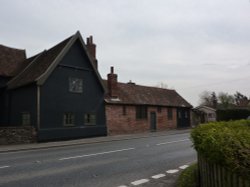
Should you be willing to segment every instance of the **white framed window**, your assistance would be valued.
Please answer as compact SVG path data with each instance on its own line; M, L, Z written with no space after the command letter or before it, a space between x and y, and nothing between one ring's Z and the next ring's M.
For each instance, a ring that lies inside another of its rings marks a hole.
M75 124L75 115L71 112L66 112L65 114L64 112L63 119L63 125L66 126L74 126Z
M21 115L22 121L22 125L25 126L31 125L31 116L29 112L22 112Z
M75 93L82 93L83 91L83 79L71 77L69 77L69 91Z

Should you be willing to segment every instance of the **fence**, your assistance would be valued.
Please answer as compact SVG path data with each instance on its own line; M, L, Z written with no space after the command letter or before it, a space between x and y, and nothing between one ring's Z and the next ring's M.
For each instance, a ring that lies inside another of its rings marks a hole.
M234 174L217 164L210 163L199 154L198 155L198 163L199 179L200 187L250 187L250 181Z

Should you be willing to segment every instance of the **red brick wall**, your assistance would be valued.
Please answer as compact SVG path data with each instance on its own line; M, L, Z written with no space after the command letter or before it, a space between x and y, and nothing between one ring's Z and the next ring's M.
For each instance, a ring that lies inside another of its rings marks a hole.
M148 107L148 118L146 119L136 119L136 107L134 106L126 106L126 115L123 115L123 106L121 105L112 105L106 104L106 116L108 132L109 135L122 134L138 133L142 132L146 132L150 131L150 112L156 112L157 118L157 129L158 131L162 130L173 129L177 127L176 114L176 109L173 109L173 118L174 119L170 120L167 118L167 107L163 107L161 108L161 112L157 110L157 107Z

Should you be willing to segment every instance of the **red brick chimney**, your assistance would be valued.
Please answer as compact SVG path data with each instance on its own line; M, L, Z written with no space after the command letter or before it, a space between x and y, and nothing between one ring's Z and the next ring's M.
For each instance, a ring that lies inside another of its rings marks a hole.
M95 68L98 69L98 62L96 58L96 46L93 42L93 36L89 36L87 39L87 46L86 44L87 50L92 58L94 63Z
M118 78L117 74L114 74L114 67L112 67L110 68L110 72L107 76L108 80L108 92L109 96L113 98L117 98L118 97L117 88L117 76Z

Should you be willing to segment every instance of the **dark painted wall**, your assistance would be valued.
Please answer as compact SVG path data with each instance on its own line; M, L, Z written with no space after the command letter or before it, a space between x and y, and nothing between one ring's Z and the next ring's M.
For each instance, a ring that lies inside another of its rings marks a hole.
M8 112L10 117L9 120L9 125L12 126L20 126L22 122L21 120L22 120L21 116L22 112L30 112L31 116L31 125L35 126L36 124L36 115L37 102L36 98L37 93L37 89L36 85L30 85L28 86L22 87L17 89L11 90L8 91L9 103L9 110Z
M8 96L6 92L6 89L4 88L1 89L0 87L0 126L7 126L8 124L8 111L7 113L8 109Z
M6 87L7 81L11 79L3 76L0 76L0 126L7 126L8 122L8 115L7 117L8 113L7 114L8 106L8 97Z
M0 76L0 88L5 87L7 83L10 79L9 77Z
M106 128L104 102L104 92L90 63L84 51L81 47L79 42L76 42L62 60L46 81L44 85L41 86L41 100L40 127L39 140L52 139L82 137L102 135L106 135ZM69 91L69 77L79 78L83 80L83 93L73 93ZM75 114L75 126L71 127L65 127L63 124L63 114L66 112L71 112ZM92 126L84 124L84 113L96 113L96 125Z
M177 108L177 128L179 128L190 127L191 125L190 112L190 108Z

